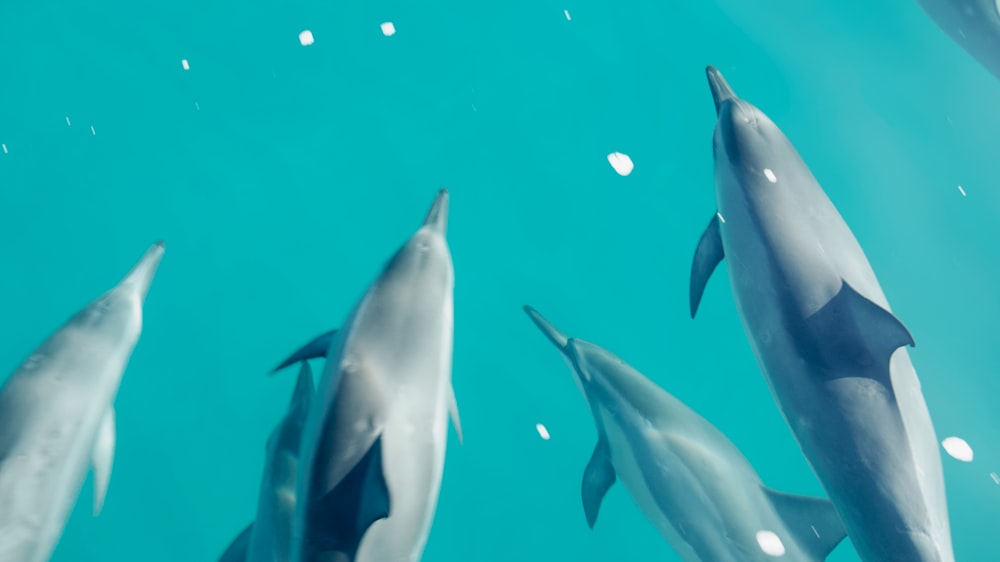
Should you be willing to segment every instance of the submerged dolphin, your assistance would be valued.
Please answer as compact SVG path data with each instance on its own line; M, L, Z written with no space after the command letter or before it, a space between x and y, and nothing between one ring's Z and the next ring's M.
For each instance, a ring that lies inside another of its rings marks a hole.
M1000 78L1000 2L996 0L916 0L921 7L947 35L995 76Z
M155 243L120 283L73 316L34 351L0 388L0 560L7 562L43 562L49 560L80 491L89 467L93 464L95 485L94 514L99 515L110 479L115 443L114 401L124 371L141 333L144 301L164 251L163 242Z
M294 561L416 562L420 559L431 527L443 472L449 411L460 440L461 430L451 380L454 270L447 242L448 191L440 190L423 224L389 261L337 332L319 337L289 359L315 357L318 341L328 338L327 362L304 430L294 523Z
M619 476L639 508L686 562L741 562L773 560L764 549L771 532L779 538L785 561L822 561L845 536L844 527L829 500L787 494L766 488L747 459L724 434L691 409L604 348L582 340L566 337L531 307L524 306L526 313L565 357L594 417L599 440L583 475L582 496L587 525L594 527L603 496Z
M287 413L272 432L267 442L267 454L258 499L256 518L244 531L239 534L220 559L220 562L290 562L292 550L292 521L296 500L296 477L302 431L313 395L313 375L308 363L303 361Z
M727 258L730 283L743 326L773 395L802 450L837 509L863 561L954 561L937 438L906 348L914 344L909 332L893 314L862 248L791 143L765 113L736 96L717 69L708 66L707 73L718 115L713 142L718 210L698 243L691 276L691 313L694 317L708 278L723 257Z

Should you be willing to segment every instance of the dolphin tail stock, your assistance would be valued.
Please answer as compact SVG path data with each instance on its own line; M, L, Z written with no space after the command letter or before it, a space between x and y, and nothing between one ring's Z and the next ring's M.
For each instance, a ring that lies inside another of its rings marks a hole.
M568 337L545 319L539 312L529 305L524 305L523 309L536 325L550 341L560 349L564 349L568 343Z
M253 523L251 523L242 531L238 534L219 558L219 562L243 562L247 561L249 545L252 533Z
M691 318L695 317L708 281L720 262L724 259L724 249L721 237L719 213L716 213L710 221L698 243L693 260L690 281L689 297Z
M443 236L446 234L447 228L449 205L449 201L450 197L447 188L442 188L437 194L425 218L423 225L429 227L436 232Z
M311 549L318 553L335 553L331 559L346 562L353 562L363 539L369 528L377 521L388 517L390 512L390 493L383 471L382 438L381 434L376 437L369 449L338 484L310 508L309 517L317 522L314 528L322 530L320 536L306 537Z
M706 74L717 114L724 102L733 99L739 99L719 70L711 65L706 66Z
M817 562L825 560L830 553L847 535L844 525L832 503L827 499L790 494L774 490L762 485L761 487L787 528L797 540L814 558Z
M321 334L294 352L271 371L271 375L295 363L307 361L311 359L321 358L325 357L330 346L338 330L332 330Z

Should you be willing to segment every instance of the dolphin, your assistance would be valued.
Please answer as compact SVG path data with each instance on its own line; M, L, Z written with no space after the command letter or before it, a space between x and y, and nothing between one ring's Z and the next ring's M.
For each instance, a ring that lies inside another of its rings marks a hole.
M337 561L342 562L419 562L434 516L443 473L449 413L461 442L461 428L451 380L454 270L446 238L449 195L444 188L438 194L420 229L397 251L354 307L345 321L329 340L326 362L304 429L293 528L294 537L293 560L297 562ZM317 345L315 339L282 364L315 356Z
M123 373L141 334L144 301L164 252L162 241L152 245L125 278L72 317L44 341L0 387L0 560L7 562L46 562L56 547L91 464L94 472L94 516L101 512L111 475L115 442L114 402Z
M267 442L264 472L259 491L257 513L254 521L238 535L220 558L220 562L289 562L291 558L292 543L291 534L296 494L296 478L301 435L313 394L313 374L308 362L303 361L295 388L286 414L273 430Z
M865 561L945 562L954 560L941 463L935 432L906 346L915 345L910 333L892 311L862 248L803 160L781 130L758 108L736 96L720 72L709 65L707 74L718 116L713 140L717 210L697 245L690 280L690 305L693 318L712 270L725 258L737 310L750 344L776 402L812 468L837 509L860 556Z
M995 76L1000 78L1000 3L996 0L916 0L922 9L948 36Z
M784 560L800 562L821 561L844 539L845 530L831 503L824 499L787 494L765 487L753 467L733 443L712 424L610 352L598 345L564 335L530 306L523 307L527 314L563 355L592 413L599 439L583 475L582 498L586 522L593 529L605 494L619 477L636 504L685 562L744 562L772 560L776 552L767 553L767 537L777 536Z

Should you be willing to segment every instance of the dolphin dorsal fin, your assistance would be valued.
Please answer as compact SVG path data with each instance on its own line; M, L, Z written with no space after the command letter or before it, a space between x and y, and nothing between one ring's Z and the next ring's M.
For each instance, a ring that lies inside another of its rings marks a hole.
M838 294L819 310L807 319L808 328L820 345L811 358L834 374L847 371L870 376L881 381L889 387L889 360L898 347L915 345L911 334L898 318L889 311L857 292L845 279Z
M825 499L785 493L761 486L788 530L795 538L798 543L819 561L824 560L829 554L847 535L842 521L831 502Z
M321 334L297 350L272 370L272 374L285 368L297 362L326 357L329 348L338 330L331 330L331 331Z
M709 278L724 257L724 249L722 243L718 213L716 213L711 220L699 240L693 260L690 282L690 308L691 318L695 316Z
M582 497L584 510L588 526L593 530L604 496L616 480L616 474L611 461L609 444L606 437L601 435L584 472L582 486Z

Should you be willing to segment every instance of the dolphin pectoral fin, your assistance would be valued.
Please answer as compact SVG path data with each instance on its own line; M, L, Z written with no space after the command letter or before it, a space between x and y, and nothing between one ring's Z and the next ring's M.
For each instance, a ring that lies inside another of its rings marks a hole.
M347 561L353 561L363 538L369 528L378 520L390 516L390 494L383 470L382 439L380 434L370 448L349 473L313 507L310 517L315 519L317 529L324 529L324 535L317 537L309 537L309 541L314 544L317 551L342 553Z
M114 408L109 408L102 419L95 441L92 456L92 461L94 473L94 516L99 515L102 509L111 476L116 440L115 417Z
M464 444L463 435L457 402L453 385L449 384L449 414L460 444Z
M819 561L824 560L829 554L847 535L843 522L830 501L819 498L789 494L762 486L762 489L770 500L776 511L783 521L787 530L795 536L798 543L802 545Z
M252 522L235 538L220 557L219 562L246 562L248 555L248 550L253 526Z
M718 213L711 220L702 235L697 246L693 261L690 280L690 314L693 319L695 316L708 281L715 269L724 257L724 249L721 237Z
M888 378L888 363L895 350L903 346L915 346L914 341L908 329L892 313L860 294L844 280L840 292L822 308L807 319L808 327L821 346L813 358L831 372L857 372L866 373L879 379Z
M338 330L332 330L318 336L293 353L276 367L272 370L272 374L300 361L306 361L310 359L321 358L325 357L330 346Z
M584 511L588 525L592 530L595 525L601 504L606 493L616 480L616 474L611 462L610 449L606 437L601 436L584 471L582 486L582 496Z

